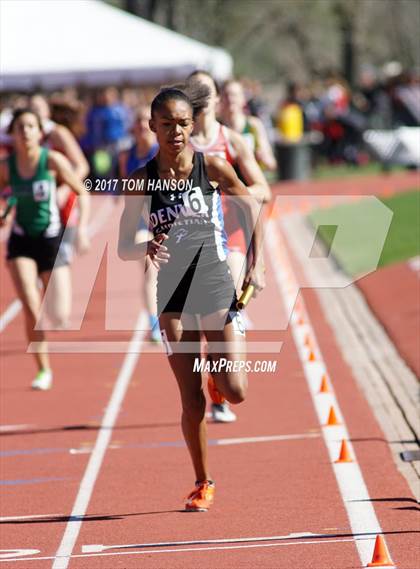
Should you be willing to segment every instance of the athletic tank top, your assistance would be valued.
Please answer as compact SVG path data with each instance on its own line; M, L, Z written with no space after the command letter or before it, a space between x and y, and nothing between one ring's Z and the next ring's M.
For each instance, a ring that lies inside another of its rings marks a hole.
M56 181L48 169L48 149L42 147L36 172L32 178L26 179L20 176L17 169L16 155L12 154L8 159L9 175L12 194L16 201L16 213L12 231L20 235L53 237L59 235L61 228L60 217L56 199Z
M211 185L206 172L203 153L194 153L192 171L188 179L184 181L164 180L159 178L156 159L152 159L146 166L148 178L146 188L146 195L151 197L149 228L155 236L165 232L169 237L165 242L171 257L168 263L161 265L160 273L175 272L198 264L202 266L226 260L226 255L222 244L223 219L220 208L220 195L219 190ZM174 183L173 190L170 183Z
M190 144L196 152L201 152L213 156L218 156L228 161L232 166L235 162L234 151L229 141L225 126L219 123L218 124L218 128L215 135L208 145L201 145L190 139Z

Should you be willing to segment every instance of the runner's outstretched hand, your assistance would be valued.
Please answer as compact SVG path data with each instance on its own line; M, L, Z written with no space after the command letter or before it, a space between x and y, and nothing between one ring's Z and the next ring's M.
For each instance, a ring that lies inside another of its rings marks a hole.
M148 242L147 251L153 265L158 269L160 268L160 264L167 264L170 257L167 247L163 243L167 238L168 240L168 235L162 233L158 235L152 240Z

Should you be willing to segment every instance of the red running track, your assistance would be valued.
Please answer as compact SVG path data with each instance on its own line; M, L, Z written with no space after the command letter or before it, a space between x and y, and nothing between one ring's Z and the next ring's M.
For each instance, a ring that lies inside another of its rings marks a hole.
M18 314L2 334L1 465L2 500L0 561L4 567L37 568L67 566L72 568L181 569L247 568L278 569L346 569L362 567L356 543L368 539L371 547L373 528L366 526L362 535L354 536L313 404L291 330L276 330L285 319L284 299L276 283L273 266L267 260L268 286L264 294L250 305L249 314L256 329L248 333L248 340L273 352L250 354L250 359L276 359L278 372L251 374L248 400L237 409L238 422L228 425L209 424L211 472L217 483L216 505L206 514L188 514L182 511L183 498L191 489L193 475L180 427L180 405L176 387L164 354L143 342L136 362L113 429L109 423L99 428L117 383L121 385L121 370L129 371L125 353L54 354L55 386L49 393L30 392L29 386L34 370L30 355L25 355L22 315ZM333 385L371 501L394 561L400 569L415 569L417 562L418 527L415 502L404 479L399 475L383 435L338 348L313 291L306 290L302 296ZM128 313L139 313L137 268L128 262L120 268L119 290L106 291L106 264L103 260L80 332L52 332L51 339L57 342L115 342L126 348L133 332L105 330L105 295L122 297ZM86 511L70 520L84 478ZM13 289L3 266L2 307L13 298ZM118 216L117 209L95 238L99 241L114 231ZM98 467L97 476L85 475L94 458ZM101 442L106 446L103 463L97 451ZM59 550L72 556L53 560ZM77 259L74 274L83 263ZM279 353L278 342L284 342Z

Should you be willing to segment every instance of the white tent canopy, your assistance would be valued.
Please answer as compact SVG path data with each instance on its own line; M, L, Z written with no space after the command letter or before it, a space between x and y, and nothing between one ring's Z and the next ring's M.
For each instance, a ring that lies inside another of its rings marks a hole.
M232 59L225 50L214 48L171 31L96 0L0 0L0 86L1 90L44 88L48 89L80 83L90 86L133 81L139 83L155 83L182 78L194 69L206 69L219 79L228 78L232 69Z

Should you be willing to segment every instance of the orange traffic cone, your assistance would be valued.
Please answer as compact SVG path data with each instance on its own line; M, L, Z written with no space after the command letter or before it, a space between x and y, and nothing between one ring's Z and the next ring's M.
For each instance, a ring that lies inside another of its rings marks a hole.
M334 426L339 425L341 424L337 417L333 406L331 406L330 409L328 418L327 422L325 426Z
M347 443L345 439L342 440L342 441L339 458L335 461L333 462L338 463L345 463L354 462L351 456Z
M301 326L305 324L304 318L301 315L298 319L297 323Z
M325 373L322 377L319 393L329 393L330 391L326 374Z
M367 567L384 567L395 566L391 559L384 539L382 535L378 535L376 538L372 561L371 563L368 563Z
M314 352L311 349L308 359L308 361L312 362L317 360L316 359Z
M309 348L311 347L311 340L309 334L307 334L304 341L304 345Z

